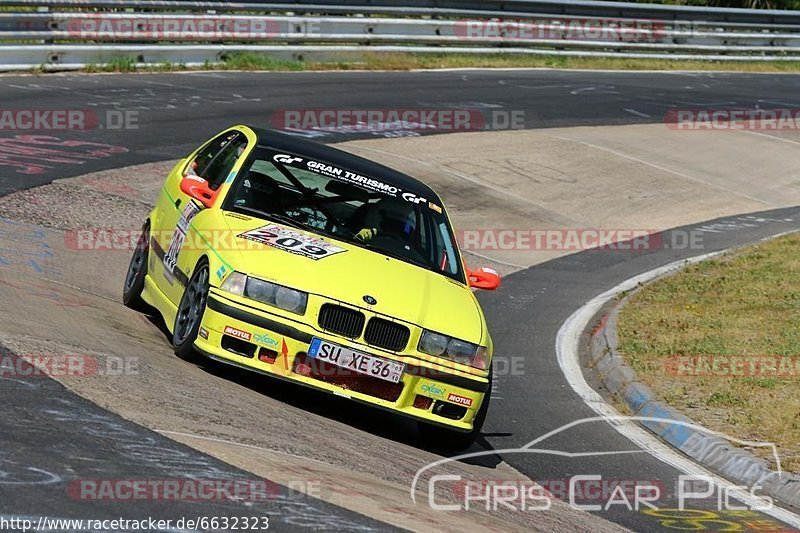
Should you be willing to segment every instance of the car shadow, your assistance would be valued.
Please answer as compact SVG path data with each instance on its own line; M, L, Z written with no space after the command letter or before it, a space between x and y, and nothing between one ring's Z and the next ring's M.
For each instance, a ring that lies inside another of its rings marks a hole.
M211 375L233 382L293 407L340 422L360 431L408 445L444 457L449 457L476 452L486 452L494 449L485 438L513 434L482 434L468 449L454 450L438 447L422 439L415 420L381 409L335 396L329 393L229 365L197 354L194 360L185 364L195 364ZM496 454L484 454L479 456L460 460L464 463L493 469L503 460ZM152 309L144 316L164 335L165 342L171 343L172 337L159 313ZM489 417L493 414L490 408Z

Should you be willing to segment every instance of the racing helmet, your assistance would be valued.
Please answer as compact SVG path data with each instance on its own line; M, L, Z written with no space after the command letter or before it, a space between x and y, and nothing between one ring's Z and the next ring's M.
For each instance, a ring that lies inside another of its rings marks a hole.
M416 215L414 211L414 204L401 199L393 198L384 198L375 203L366 218L366 226L377 228L381 234L388 235L394 235L408 238L414 233L417 223Z

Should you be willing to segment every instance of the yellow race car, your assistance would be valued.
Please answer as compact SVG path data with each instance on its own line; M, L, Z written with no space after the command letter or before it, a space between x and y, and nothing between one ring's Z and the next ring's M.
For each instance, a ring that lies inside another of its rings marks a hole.
M470 287L493 289L500 285L498 274L489 268L467 271L442 202L432 189L407 175L343 151L275 131L236 125L210 140L173 167L144 226L124 283L123 302L130 307L154 306L170 330L175 353L186 360L196 354L407 415L419 421L422 435L439 446L465 446L479 433L486 414L491 388L492 343L482 311Z

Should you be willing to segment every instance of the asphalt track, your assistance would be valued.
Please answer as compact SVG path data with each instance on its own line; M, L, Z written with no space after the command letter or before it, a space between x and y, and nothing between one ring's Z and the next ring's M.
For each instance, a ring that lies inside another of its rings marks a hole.
M0 517L32 517L35 524L42 515L54 519L142 519L149 516L173 521L165 530L191 529L177 526L183 517L247 517L249 523L256 523L261 527L265 518L273 529L295 531L317 528L325 530L382 531L395 529L350 511L320 501L237 469L115 415L76 395L53 379L0 379L0 414L3 444L0 456ZM251 501L237 502L225 499L192 501L138 500L135 505L123 499L105 498L90 480L146 480L150 479L180 480L231 481L255 497ZM5 349L0 347L0 354L14 357ZM72 529L53 526L54 532ZM100 497L89 502L81 494L90 498ZM90 484L72 481L80 479Z
M288 74L216 73L98 76L5 77L0 80L3 108L137 110L139 129L3 133L1 140L27 134L54 136L59 140L33 139L77 155L26 153L19 148L32 139L5 146L0 161L0 194L45 183L55 178L176 157L223 127L238 122L269 124L273 111L300 108L466 108L524 110L526 128L572 125L598 125L659 122L668 108L733 107L797 107L800 77L721 74L684 74L535 71L456 71L416 73L301 73ZM663 248L646 252L588 251L551 261L506 277L500 291L480 295L496 343L496 354L523 358L524 372L501 374L482 442L496 449L518 447L569 422L595 416L568 387L554 355L555 335L562 322L581 304L627 278L681 258L747 243L797 227L800 210L787 209L762 215L757 224L731 224L727 231L704 234L703 250ZM114 416L64 390L60 385L43 379L38 391L8 380L0 384L5 434L15 441L0 454L0 492L5 503L2 514L80 517L86 506L39 482L31 467L62 477L146 477L147 467L164 477L215 472L225 478L248 475ZM646 454L575 458L560 455L504 454L502 459L535 480L564 480L577 474L597 474L606 479L659 480L671 494L678 472ZM546 441L546 449L588 453L631 450L633 445L605 424L594 422L555 435ZM278 505L292 500L312 514L331 517L330 528L345 527L342 519L363 528L386 527L362 516L283 491L284 496L257 509L292 527L291 508ZM658 518L614 507L602 515L634 530L671 529ZM122 457L128 449L122 436L156 444L168 459L139 456L133 462ZM211 515L213 510L195 503L160 507L154 502L152 512L161 516ZM92 516L124 514L119 504L107 503L104 512L92 506ZM76 412L96 422L78 430L70 423ZM371 135L332 133L318 138L329 142ZM101 143L126 150L115 150L82 143ZM14 486L1 480L23 481Z
M581 304L630 278L674 261L754 242L779 233L795 230L800 219L800 208L788 208L758 213L745 220L730 217L667 231L662 234L663 249L645 251L591 250L546 262L506 277L500 290L479 296L495 341L495 354L520 354L525 357L524 373L507 373L498 385L504 399L493 402L485 428L487 442L495 449L519 448L569 422L596 417L595 413L567 386L555 354L556 334L563 323ZM537 480L561 480L580 475L600 475L605 479L655 481L664 488L659 508L677 508L676 493L678 474L675 469L644 453L627 455L635 446L603 422L589 422L555 434L535 448L572 453L589 453L589 457L549 456L545 459L537 453L503 453L503 460ZM621 506L612 506L603 516L635 530L652 530L657 526ZM669 243L682 243L682 236L714 223L724 223L728 230L720 232L703 232L703 250L682 248L670 249ZM590 455L599 452L620 452L600 457ZM520 328L519 323L531 326Z
M798 108L798 76L706 73L660 73L508 70L495 72L487 71L267 73L182 73L166 74L7 76L0 78L3 109L89 110L105 128L93 127L88 119L83 131L13 132L19 135L44 135L60 139L122 147L124 153L93 145L64 146L55 140L40 146L45 151L33 153L28 149L38 147L27 141L15 144L5 133L0 148L0 194L46 183L54 177L69 177L104 169L173 158L188 151L223 127L242 122L270 126L275 111L303 109L460 109L524 111L524 128L660 122L669 109L726 108ZM137 129L114 129L107 112L135 111ZM316 137L325 142L372 136L368 133L332 133Z

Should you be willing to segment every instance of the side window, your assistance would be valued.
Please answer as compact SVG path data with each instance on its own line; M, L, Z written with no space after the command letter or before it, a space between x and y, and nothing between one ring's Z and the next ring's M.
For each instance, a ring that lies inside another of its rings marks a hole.
M439 268L443 271L452 274L456 274L458 270L456 259L455 245L451 240L451 234L444 222L442 221L438 223L439 234L436 239L440 241L443 256L440 260Z
M201 150L186 170L186 174L192 174L200 176L207 166L210 163L227 141L228 135L223 135L210 142L206 147Z
M190 172L207 180L212 190L217 190L237 161L247 144L246 136L238 132L229 132L215 139L198 154L191 166Z

